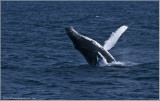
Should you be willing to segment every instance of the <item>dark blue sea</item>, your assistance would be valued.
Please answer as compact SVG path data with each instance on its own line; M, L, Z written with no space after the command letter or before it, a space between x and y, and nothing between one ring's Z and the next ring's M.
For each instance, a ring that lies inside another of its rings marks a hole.
M158 1L137 1L132 2L126 1L95 1L97 2L91 1L55 1L51 2L29 1L24 2L20 1L2 1L1 4L1 77L1 85L2 99L7 100L21 99L34 100L158 100L159 98L159 8ZM121 25L130 25L126 31L120 38L115 46L109 51L117 61L117 65L109 65L101 67L97 66L90 66L81 54L73 46L72 42L67 35L65 31L65 27L72 26L80 33L93 39L103 45L104 41L108 39L112 32L116 31Z

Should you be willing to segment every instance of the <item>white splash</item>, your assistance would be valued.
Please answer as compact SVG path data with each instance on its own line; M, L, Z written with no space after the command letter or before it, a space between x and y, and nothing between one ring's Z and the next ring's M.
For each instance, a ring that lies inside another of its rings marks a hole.
M117 61L110 63L109 63L104 66L120 66L124 67L129 66L133 66L140 65L140 63L128 62Z

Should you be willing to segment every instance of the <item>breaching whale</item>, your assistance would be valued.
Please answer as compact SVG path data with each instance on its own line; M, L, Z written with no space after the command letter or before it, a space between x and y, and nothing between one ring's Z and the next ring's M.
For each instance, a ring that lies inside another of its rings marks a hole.
M107 64L108 63L112 63L110 62L116 61L113 56L109 53L109 50L115 45L119 38L122 34L123 33L125 32L128 27L129 26L123 25L114 32L112 32L112 33L108 40L105 41L103 46L101 45L96 41L90 38L80 34L75 30L72 26L68 27L65 28L67 34L73 43L75 49L77 49L85 58L89 65L91 65L95 66L99 65L100 60L102 63L102 61Z

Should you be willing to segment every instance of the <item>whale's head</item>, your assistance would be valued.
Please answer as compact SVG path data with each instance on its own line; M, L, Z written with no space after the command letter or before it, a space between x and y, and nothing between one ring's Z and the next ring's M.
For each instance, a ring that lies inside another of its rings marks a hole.
M67 33L68 34L72 34L74 30L74 27L70 26L68 27L65 28L65 29Z
M72 26L67 27L65 28L66 32L69 37L73 42L74 43L81 39L81 35L76 31L74 29Z

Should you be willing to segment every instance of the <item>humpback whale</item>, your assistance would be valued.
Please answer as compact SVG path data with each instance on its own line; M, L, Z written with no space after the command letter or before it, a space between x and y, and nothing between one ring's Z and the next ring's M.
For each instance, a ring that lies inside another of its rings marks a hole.
M100 62L100 61L107 64L108 63L110 63L116 61L113 56L109 53L109 50L115 45L119 38L122 34L123 33L125 32L128 27L129 26L123 25L110 35L109 39L105 41L103 46L101 45L96 41L88 37L78 33L75 29L71 26L65 28L67 34L73 43L75 49L77 49L85 58L89 65L98 66Z

